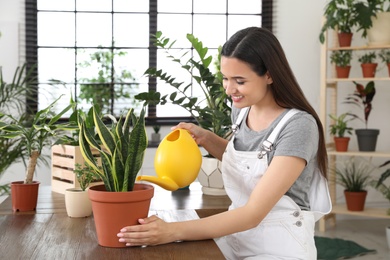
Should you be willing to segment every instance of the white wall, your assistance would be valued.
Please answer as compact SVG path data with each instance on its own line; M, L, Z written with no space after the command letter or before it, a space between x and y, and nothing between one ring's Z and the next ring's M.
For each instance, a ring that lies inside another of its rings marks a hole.
M326 0L298 0L294 1L288 0L274 0L274 31L281 43L296 77L308 99L319 113L320 74L320 45L318 37L321 26L322 15ZM20 5L18 1L14 0L0 0L0 31L7 31L11 28L16 29L15 23L18 23L20 16ZM380 150L389 150L389 134L385 135L385 131L389 132L389 127L388 120L381 120L374 112L388 110L388 101L389 96L378 94L374 109L372 116L373 127L377 127L381 129L381 139L378 145ZM6 79L11 76L18 63L19 58L16 53L18 52L18 44L12 40L5 42L6 37L3 32L3 38L0 38L0 65L12 73L6 73ZM15 166L10 169L0 180L0 183L23 179L24 171L23 167ZM44 184L50 184L50 169L43 167L39 167L37 171L37 180L39 180ZM152 171L153 159L153 149L146 156L144 173L148 174ZM373 192L370 196L369 200L374 201L384 201L381 195ZM161 131L163 137L170 131L169 127L165 127ZM356 141L352 140L352 148L356 146ZM149 137L152 130L148 129ZM19 34L15 31L14 36Z

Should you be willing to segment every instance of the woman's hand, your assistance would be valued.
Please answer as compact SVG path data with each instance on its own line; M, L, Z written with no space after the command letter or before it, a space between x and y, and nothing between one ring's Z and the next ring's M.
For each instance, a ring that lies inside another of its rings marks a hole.
M174 130L179 128L188 130L193 138L196 142L198 145L202 145L205 141L207 138L206 136L209 131L206 130L192 123L186 123L182 122L177 125L171 128L171 130Z
M161 219L154 215L147 218L138 220L141 225L128 226L121 229L117 235L119 238L119 242L126 243L126 246L142 246L153 245L164 244L175 241L174 235L174 231L169 228L169 223L167 223Z

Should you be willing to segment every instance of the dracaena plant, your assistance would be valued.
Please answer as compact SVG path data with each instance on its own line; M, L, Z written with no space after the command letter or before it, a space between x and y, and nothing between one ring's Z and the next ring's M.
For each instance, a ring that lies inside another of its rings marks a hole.
M61 96L47 107L37 112L34 115L24 114L18 119L11 114L4 114L0 113L0 139L3 138L15 140L18 144L25 152L26 156L29 158L24 183L33 183L33 177L38 160L41 156L43 148L51 145L54 138L63 133L63 131L71 129L75 127L67 123L61 124L57 122L67 111L71 109L71 105L69 105L58 114L54 114L54 107L58 100L60 100Z
M229 98L226 94L222 84L222 76L219 63L220 58L218 54L217 60L213 63L213 57L208 54L208 48L203 46L202 42L192 34L187 34L187 39L191 44L198 58L194 57L186 58L187 52L179 56L174 48L175 41L163 36L162 32L158 32L154 37L156 46L163 49L172 62L182 68L184 73L189 74L194 82L182 82L177 80L174 75L170 75L161 69L153 68L146 69L145 75L158 78L170 86L172 90L170 94L162 96L161 93L152 91L138 94L135 98L139 100L143 100L147 104L162 105L168 102L178 105L187 110L202 128L207 129L211 131L219 136L223 137L228 133L231 123L231 102ZM201 93L203 93L203 97L193 97L191 89L200 88ZM214 65L217 72L213 73L209 68Z
M364 121L360 116L353 114L349 114L352 116L359 119L363 120L367 129L368 125L368 121L372 108L372 102L374 97L376 93L375 85L374 81L369 81L365 87L363 85L353 81L356 87L354 93L349 95L346 99L344 103L349 104L357 105L359 108L363 108Z
M136 177L142 165L147 144L147 138L145 126L145 111L144 107L137 118L133 109L129 109L125 117L121 116L118 121L113 115L105 115L111 122L106 125L101 117L97 106L93 106L92 111L93 115L92 117L94 122L88 122L88 118L82 117L81 113L78 120L80 132L79 143L82 154L88 166L99 179L103 180L106 190L114 192L128 191L132 191L135 183ZM101 156L101 160L102 166L99 166L96 159L91 152L92 148L98 150ZM96 127L88 127L94 124Z

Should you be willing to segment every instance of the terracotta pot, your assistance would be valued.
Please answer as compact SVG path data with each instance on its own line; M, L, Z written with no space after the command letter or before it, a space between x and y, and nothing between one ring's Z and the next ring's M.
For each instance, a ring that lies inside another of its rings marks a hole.
M364 210L365 202L367 194L367 191L355 192L350 192L345 190L344 193L348 210L351 211L362 211Z
M70 188L65 190L65 203L66 209L68 216L74 218L87 217L91 215L92 213L92 205L88 195L88 190L84 191L79 188Z
M35 181L31 184L26 184L25 185L23 181L19 181L15 182L11 182L11 190L12 208L14 212L19 211L21 212L26 211L32 211L36 210L38 195L39 186L40 182L36 181Z
M343 152L348 151L348 147L350 139L350 137L334 137L335 147L336 151Z
M336 66L336 70L337 78L348 78L349 76L350 71L351 67L351 66L342 67Z
M375 77L375 75L376 69L378 64L376 63L368 63L364 64L361 64L362 72L364 78L370 78Z
M338 33L338 39L340 48L341 47L349 47L351 46L352 38L353 34L351 33Z
M149 184L142 184L136 183L133 191L127 192L107 192L104 185L97 185L90 188L88 192L91 201L98 241L99 245L106 247L125 247L125 243L119 242L118 233L123 227L138 224L138 219L147 217L149 210L151 200L154 194L154 187Z

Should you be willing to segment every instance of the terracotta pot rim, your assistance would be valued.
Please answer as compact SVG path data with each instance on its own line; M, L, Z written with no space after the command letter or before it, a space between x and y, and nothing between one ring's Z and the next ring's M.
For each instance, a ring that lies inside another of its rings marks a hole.
M104 184L92 186L88 191L89 197L92 201L109 202L125 202L137 200L147 200L151 199L154 195L154 186L150 184L142 183L135 183L136 190L131 191L127 192L114 192L106 191Z
M38 181L33 181L33 183L29 184L25 184L24 181L15 181L10 183L12 184L10 185L38 185L41 183Z

